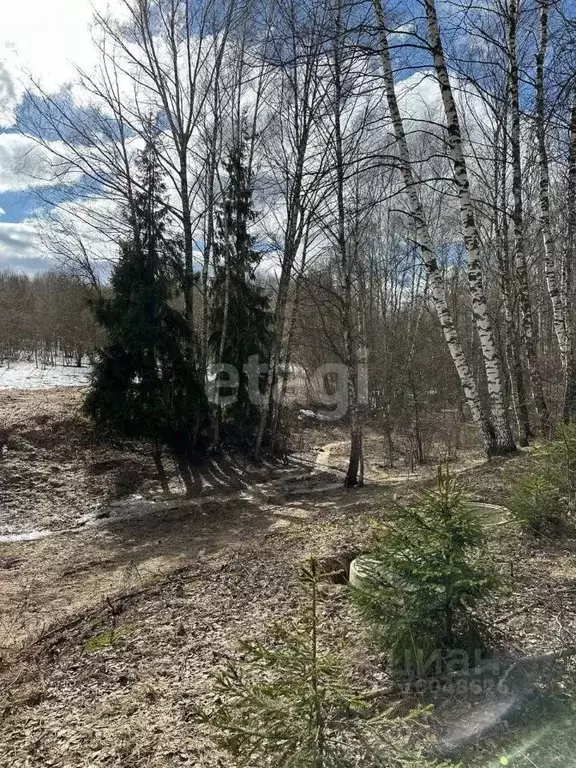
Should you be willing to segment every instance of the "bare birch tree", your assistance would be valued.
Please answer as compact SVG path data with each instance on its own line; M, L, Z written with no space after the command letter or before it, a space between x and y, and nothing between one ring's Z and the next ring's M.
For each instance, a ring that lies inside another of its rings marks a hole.
M566 421L572 421L576 416L576 315L574 307L574 260L576 252L576 88L572 94L572 100L569 131L568 181L567 188L567 228L565 246L563 257L563 293L567 324L567 349L563 414Z
M237 9L235 0L226 3L220 8L215 1L193 4L185 0L121 0L128 21L118 25L102 14L96 16L100 27L124 57L126 69L134 79L141 79L162 111L171 140L170 151L164 159L180 201L177 212L181 227L184 246L184 269L183 290L186 318L190 329L189 354L199 364L194 315L194 271L196 232L203 213L195 211L195 200L199 195L204 174L198 169L191 175L192 139L200 129L202 117L214 82L217 78L225 48Z
M491 422L484 410L472 372L461 345L446 299L443 280L440 272L417 189L417 182L413 174L410 154L396 94L388 40L388 34L381 0L373 0L379 37L384 85L397 146L399 167L403 179L405 193L414 225L417 241L427 273L434 305L469 408L484 448L489 455L506 452L512 448L514 442L497 437Z
M546 134L545 91L545 63L548 46L548 0L541 0L540 5L539 42L536 58L536 127L539 161L539 188L540 222L542 234L544 254L544 266L548 290L552 306L554 327L560 351L563 368L566 369L567 345L566 324L557 271L556 245L551 223L550 180Z
M446 118L448 138L454 170L454 177L459 196L463 239L466 245L468 256L468 277L474 315L484 362L498 452L506 453L515 450L515 446L505 406L502 367L484 291L479 238L475 220L474 206L472 200L459 117L446 63L438 19L434 0L425 0L425 6L428 29L428 37L437 80L439 85Z
M544 396L541 376L537 354L532 306L530 295L529 281L524 238L524 222L522 181L521 135L519 93L519 78L517 48L518 7L516 0L510 0L508 7L508 39L510 114L510 141L513 175L512 189L513 195L513 219L516 275L519 299L521 309L524 340L535 406L544 432L548 432L550 425L550 416ZM541 159L541 175L543 167Z

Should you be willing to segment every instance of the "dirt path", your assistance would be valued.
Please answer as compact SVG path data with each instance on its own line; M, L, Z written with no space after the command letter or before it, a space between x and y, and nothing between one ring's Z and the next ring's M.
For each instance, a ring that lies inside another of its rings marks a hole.
M312 551L319 553L347 543L340 524L347 516L364 528L367 517L359 517L358 496L349 508L350 497L341 492L338 499L320 499L257 512L249 508L224 511L220 519L204 526L200 521L172 520L174 531L165 537L163 559L182 556L190 560L191 567L124 605L113 614L104 603L100 616L89 615L71 630L63 631L33 649L23 668L16 659L0 681L0 710L5 711L0 727L0 767L5 768L89 767L130 768L178 766L222 768L228 763L213 749L192 713L210 699L210 675L234 653L241 637L260 636L273 621L294 616L299 608L295 566ZM87 561L96 549L91 539L82 574L77 568L67 576L53 572L57 583L44 585L46 600L58 597L58 585L90 606L113 586L114 563L106 564L104 551L98 564ZM154 567L159 545L147 542L137 568ZM40 548L33 557L40 566ZM109 582L99 581L109 571ZM356 539L353 527L348 534Z
M316 466L324 468L330 466L332 451L336 449L348 448L349 444L349 440L345 440L343 441L338 441L327 443L319 449L316 458Z
M209 671L234 652L241 637L260 632L275 619L296 612L297 587L295 566L312 552L321 556L358 539L374 505L373 491L348 492L340 488L329 493L309 493L297 499L266 501L259 492L248 497L188 502L181 499L160 511L157 504L141 503L141 516L122 519L104 518L101 525L36 541L7 544L0 548L3 630L0 671L0 766L14 768L145 766L224 766L194 723L187 724L187 709L206 699ZM56 625L64 628L23 653L14 649ZM141 593L136 601L121 602L107 598L132 592ZM65 628L68 619L78 619L70 630ZM73 660L68 651L74 646L79 654ZM345 536L341 527L344 520L350 521Z

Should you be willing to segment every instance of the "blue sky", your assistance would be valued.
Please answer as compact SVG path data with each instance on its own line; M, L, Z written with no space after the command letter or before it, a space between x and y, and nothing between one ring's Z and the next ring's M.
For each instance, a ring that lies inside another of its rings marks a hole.
M0 194L0 208L2 211L1 223L16 223L24 220L33 214L37 206L37 201L33 193L24 191L25 192L7 192Z

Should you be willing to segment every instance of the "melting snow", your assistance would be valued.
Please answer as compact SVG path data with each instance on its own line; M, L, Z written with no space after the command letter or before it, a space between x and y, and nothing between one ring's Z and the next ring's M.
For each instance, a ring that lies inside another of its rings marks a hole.
M47 530L35 530L21 533L9 533L0 535L0 543L15 543L27 541L33 541L42 539L55 534L53 531Z
M81 368L61 365L43 367L27 362L17 362L0 366L0 389L48 389L57 387L78 386L87 386L89 378L90 367Z

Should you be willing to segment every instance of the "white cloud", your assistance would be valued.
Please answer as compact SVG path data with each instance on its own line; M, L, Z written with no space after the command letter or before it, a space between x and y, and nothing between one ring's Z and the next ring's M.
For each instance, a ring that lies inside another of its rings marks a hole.
M445 125L445 116L440 89L434 74L430 71L419 71L400 81L397 85L397 91L399 107L403 118L408 122L412 121L416 123L429 121L430 125L425 127L427 131L434 130L435 125ZM450 76L455 99L457 103L461 124L467 128L473 139L476 135L480 141L483 135L478 129L481 124L485 129L490 125L491 119L487 106L482 96L472 85L468 84L463 88L461 83L456 77ZM410 126L412 131L418 126Z
M29 82L30 76L41 83L43 89L49 92L56 92L65 84L74 79L77 65L90 70L97 60L97 51L92 41L91 29L94 10L106 13L111 0L27 0L23 3L3 3L0 33L0 128L13 125L15 108Z
M415 21L411 21L400 25L393 30L390 34L397 35L414 35L417 31L417 25Z
M0 217L5 215L6 213L5 208L4 210L1 206L0 209Z
M56 258L68 261L88 253L93 262L115 261L119 252L118 241L130 234L123 227L123 221L118 207L113 201L103 198L92 198L67 202L35 219L35 225L40 235L44 253L48 252Z
M441 108L442 104L440 91L437 81L431 72L417 72L402 80L396 86L398 102L402 117L406 120L437 120L442 112Z
M0 59L0 128L8 126L12 124L14 117L14 113L17 102L16 87L12 73L10 72L6 62Z
M43 261L40 256L38 230L33 221L25 221L20 223L0 223L0 269L9 268L19 269L18 265L27 264L30 268L34 262L34 272L38 267L37 262Z
M31 274L49 269L53 269L70 259L81 238L95 264L113 258L117 252L117 246L102 234L97 233L92 226L76 217L78 213L87 213L74 210L81 205L72 203L59 212L54 212L54 219L46 218L29 218L17 223L0 223L0 270L6 269ZM85 209L94 208L101 208L102 215L108 205L105 201L92 201Z

